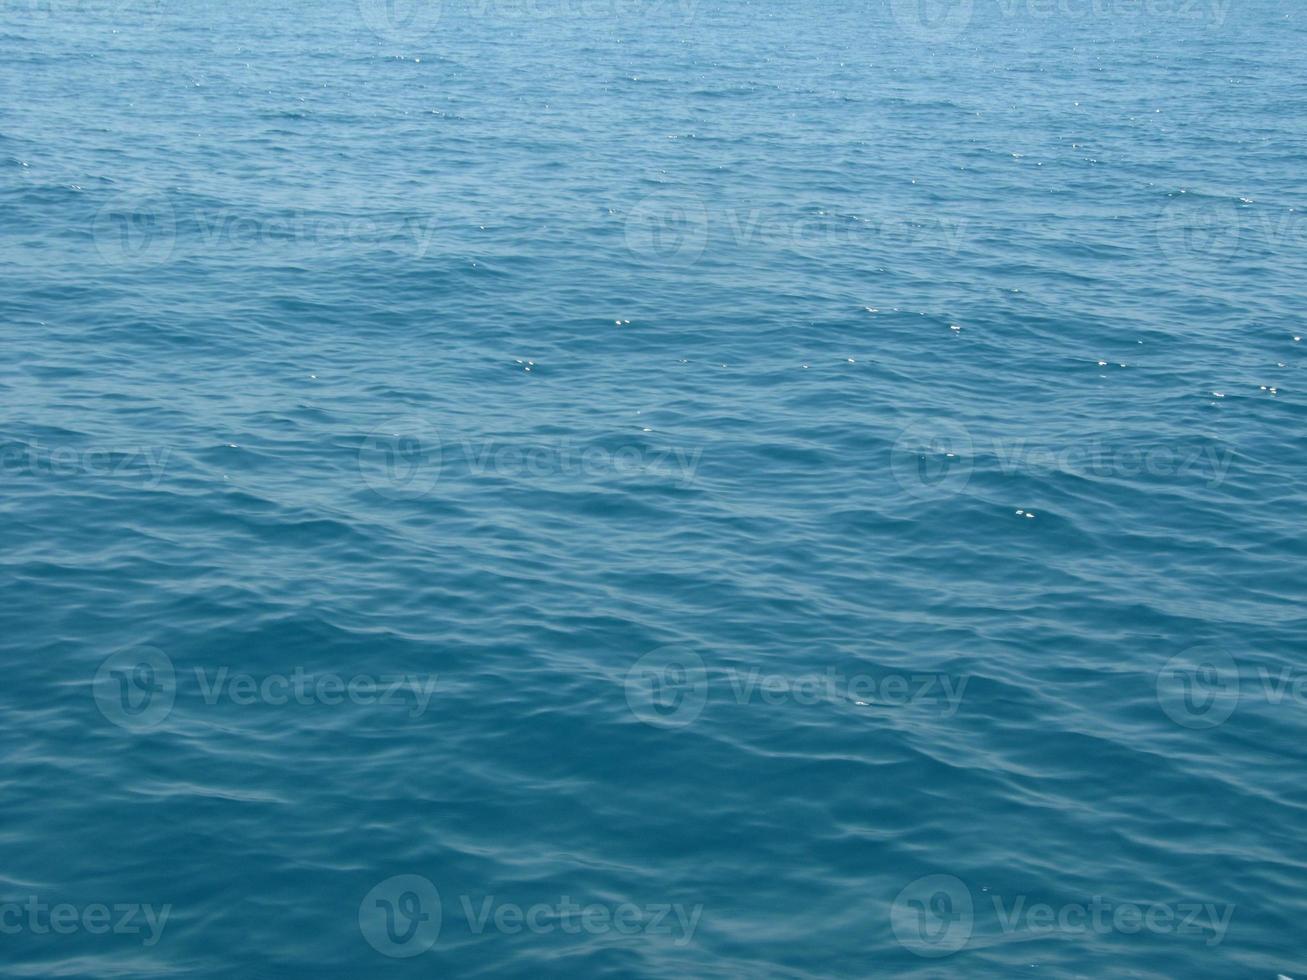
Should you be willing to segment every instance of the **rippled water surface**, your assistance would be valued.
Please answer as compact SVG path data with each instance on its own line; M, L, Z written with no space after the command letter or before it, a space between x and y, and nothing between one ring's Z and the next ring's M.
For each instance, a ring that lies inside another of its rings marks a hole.
M5 680L0 686L0 972L13 977L1300 977L1307 972L1307 687L1304 543L1307 34L1300 5L1274 0L976 0L969 2L466 0L445 3L3 0L0 4L0 542Z

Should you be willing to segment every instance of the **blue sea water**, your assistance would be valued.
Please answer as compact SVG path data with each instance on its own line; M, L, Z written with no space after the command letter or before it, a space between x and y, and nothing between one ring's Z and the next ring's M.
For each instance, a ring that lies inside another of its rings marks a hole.
M1304 531L1307 14L1280 0L720 0L321 0L0 0L0 426L4 679L0 692L0 969L8 977L1292 977L1307 974L1307 629Z

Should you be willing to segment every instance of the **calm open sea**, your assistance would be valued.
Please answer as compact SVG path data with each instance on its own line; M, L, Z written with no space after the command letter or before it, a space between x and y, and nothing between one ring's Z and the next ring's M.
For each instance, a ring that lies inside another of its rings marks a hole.
M505 977L1302 977L1307 971L1307 509L1307 182L1307 12L1286 0L399 0L0 0L0 647L0 972L9 977L356 978Z

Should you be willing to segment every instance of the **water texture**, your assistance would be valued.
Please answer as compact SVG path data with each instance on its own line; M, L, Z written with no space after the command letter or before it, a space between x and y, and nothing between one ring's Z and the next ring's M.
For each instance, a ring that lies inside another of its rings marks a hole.
M0 609L0 972L11 977L1291 977L1307 974L1307 686L1304 548L1307 14L1280 0L720 0L452 0L443 4L344 0L0 0Z

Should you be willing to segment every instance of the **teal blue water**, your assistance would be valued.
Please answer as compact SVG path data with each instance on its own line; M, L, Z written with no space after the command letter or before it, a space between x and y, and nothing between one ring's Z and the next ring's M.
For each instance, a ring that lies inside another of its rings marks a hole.
M1277 0L795 0L451 0L447 3L0 1L0 584L0 799L0 974L16 977L1301 977L1307 973L1306 509L1307 96L1304 10Z

